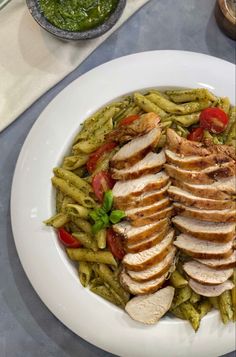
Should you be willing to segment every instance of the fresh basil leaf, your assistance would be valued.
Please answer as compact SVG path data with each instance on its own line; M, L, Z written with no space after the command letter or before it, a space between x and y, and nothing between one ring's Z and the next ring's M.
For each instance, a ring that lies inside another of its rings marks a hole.
M105 213L106 215L106 213L103 208L100 207L100 208L95 209L89 213L89 217L92 218L93 221L95 222L101 219L101 218Z
M99 220L100 221L96 221L96 222L92 227L92 233L95 234L97 233L104 228L104 224L103 221Z
M104 227L108 227L109 225L109 218L107 214L103 214L105 215L101 216L101 218L100 218L104 225Z
M111 223L115 224L119 222L120 222L121 219L125 217L125 212L121 210L116 210L112 211L109 218L111 222Z
M106 214L106 212L103 207L102 207L98 209L97 208L99 217L101 217Z
M100 218L100 217L96 211L97 210L94 210L89 213L89 217L95 222L99 220Z
M102 208L103 208L105 212L109 212L111 210L113 203L113 195L112 190L108 190L110 191L106 191L104 195L103 204Z

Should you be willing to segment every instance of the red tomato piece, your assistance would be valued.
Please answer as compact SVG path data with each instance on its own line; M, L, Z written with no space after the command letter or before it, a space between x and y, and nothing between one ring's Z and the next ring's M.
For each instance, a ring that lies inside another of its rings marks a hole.
M220 133L224 131L228 123L229 119L227 115L222 109L218 108L205 108L201 113L199 118L200 120L200 126L205 129L206 129L213 133Z
M140 116L138 115L131 115L127 117L122 119L119 124L119 126L124 125L129 125L135 121L136 120L140 118Z
M192 131L188 134L187 139L193 141L201 141L203 137L204 131L205 130L201 127L196 128L192 129Z
M81 247L81 243L74 237L63 228L59 228L61 229L58 229L58 237L60 241L64 246L72 248L77 248Z
M96 169L96 166L99 159L105 152L109 152L113 150L117 145L117 143L115 142L108 142L104 144L96 150L90 155L86 165L87 166L87 170L91 173Z
M101 171L94 176L92 182L92 186L96 196L100 202L102 202L104 194L104 193L110 189L112 189L115 183L108 171Z
M107 244L109 249L115 258L122 260L125 254L125 251L123 247L122 241L122 237L113 231L112 228L108 228L110 229L107 229Z

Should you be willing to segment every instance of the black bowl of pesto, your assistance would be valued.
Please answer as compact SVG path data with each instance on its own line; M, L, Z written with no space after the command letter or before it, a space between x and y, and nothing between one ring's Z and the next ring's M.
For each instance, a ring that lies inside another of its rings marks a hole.
M69 40L80 40L96 38L102 35L113 27L120 17L126 5L126 0L26 0L27 5L31 14L38 24L43 28L60 39Z

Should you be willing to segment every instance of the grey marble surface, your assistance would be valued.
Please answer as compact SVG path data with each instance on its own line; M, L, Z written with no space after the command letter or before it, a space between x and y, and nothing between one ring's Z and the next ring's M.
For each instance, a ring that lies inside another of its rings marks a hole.
M95 66L117 57L136 52L150 50L173 49L194 51L208 54L222 58L231 62L235 62L235 43L220 32L215 22L213 12L215 0L152 0L131 18L90 56L83 64L69 75L61 82L43 96L35 103L9 127L0 134L0 249L0 357L79 357L111 356L110 354L91 345L74 334L66 328L50 313L40 300L25 275L17 255L13 239L9 212L11 184L16 161L23 143L29 131L43 109L62 89L79 76ZM232 352L229 356L236 356Z

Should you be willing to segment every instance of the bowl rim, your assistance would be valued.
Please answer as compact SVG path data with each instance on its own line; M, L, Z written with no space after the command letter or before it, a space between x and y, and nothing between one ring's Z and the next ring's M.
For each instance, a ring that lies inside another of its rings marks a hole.
M30 13L34 19L43 29L52 34L58 38L62 39L75 41L80 40L92 39L98 37L102 35L108 31L114 26L121 16L126 5L126 0L118 0L118 3L115 9L106 21L100 25L92 29L83 31L69 31L61 29L50 23L44 15L40 8L39 0L25 0Z

